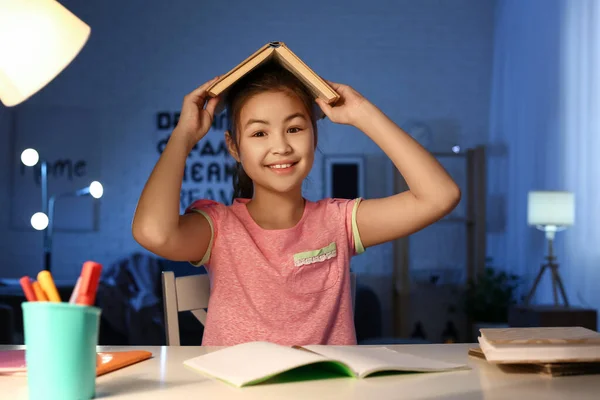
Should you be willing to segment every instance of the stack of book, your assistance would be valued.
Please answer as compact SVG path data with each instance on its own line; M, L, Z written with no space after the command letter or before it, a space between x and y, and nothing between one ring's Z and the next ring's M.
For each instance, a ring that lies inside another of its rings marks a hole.
M600 373L600 333L581 327L541 327L537 328L496 328L480 329L479 348L471 348L468 353L472 356L482 358L504 370L511 371L524 371L535 372L551 376L578 375Z

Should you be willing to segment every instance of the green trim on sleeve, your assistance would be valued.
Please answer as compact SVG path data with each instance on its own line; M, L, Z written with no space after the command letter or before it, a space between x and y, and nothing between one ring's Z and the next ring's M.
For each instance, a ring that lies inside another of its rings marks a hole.
M356 198L352 213L352 231L356 254L360 254L366 251L362 243L357 225L357 221L356 219L358 207L362 199L360 198Z
M214 239L214 229L213 222L209 215L204 211L196 209L192 209L191 211L196 212L204 216L207 220L209 224L211 231L211 238L207 249L203 258L199 261L190 261L190 264L197 267L203 266L210 258L212 248Z

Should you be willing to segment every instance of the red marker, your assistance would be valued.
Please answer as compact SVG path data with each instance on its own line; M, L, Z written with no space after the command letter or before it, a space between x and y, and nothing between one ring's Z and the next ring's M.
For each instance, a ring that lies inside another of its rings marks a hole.
M102 269L102 265L96 262L90 261L86 261L83 266L81 275L81 279L78 297L77 298L77 304L91 306L95 304L96 293Z
M27 300L32 302L37 301L37 298L30 279L28 276L23 276L19 281Z

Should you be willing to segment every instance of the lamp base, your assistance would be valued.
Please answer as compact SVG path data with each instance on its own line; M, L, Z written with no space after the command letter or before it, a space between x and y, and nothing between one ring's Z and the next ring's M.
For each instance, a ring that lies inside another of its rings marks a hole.
M558 289L564 302L564 306L569 307L568 299L560 276L558 270L558 264L554 262L554 257L550 256L548 262L542 265L540 270L534 282L534 283L525 300L525 305L529 305L530 301L533 296L546 269L549 269L551 273L553 293L554 303L555 307L559 305L559 302L557 290Z

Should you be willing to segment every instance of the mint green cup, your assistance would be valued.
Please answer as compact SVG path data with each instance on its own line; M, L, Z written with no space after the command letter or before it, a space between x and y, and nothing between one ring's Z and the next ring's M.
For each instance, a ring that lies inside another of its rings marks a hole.
M99 323L101 310L95 307L71 304L64 302L22 302L29 398L35 400L86 400L95 397L96 367L96 348L98 341Z

